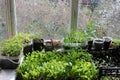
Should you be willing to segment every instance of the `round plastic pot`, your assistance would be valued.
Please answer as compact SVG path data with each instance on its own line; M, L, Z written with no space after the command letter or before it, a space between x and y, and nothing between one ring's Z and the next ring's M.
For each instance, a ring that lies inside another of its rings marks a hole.
M110 46L111 41L105 41L104 44L104 50L108 50Z
M33 39L33 50L36 51L42 51L44 47L44 40L42 39Z
M29 53L32 53L33 49L32 51L32 44L28 45L27 45L23 48L23 52L25 56Z
M103 37L104 43L104 50L108 50L112 41L112 38L110 37Z
M10 57L2 56L0 59L0 67L3 69L16 69L20 63L19 62L19 57Z
M100 39L96 39L95 41L94 39L94 47L96 51L98 51L102 50L104 42L102 42L104 41Z
M88 50L91 50L93 45L93 40L89 40L91 41L88 41Z

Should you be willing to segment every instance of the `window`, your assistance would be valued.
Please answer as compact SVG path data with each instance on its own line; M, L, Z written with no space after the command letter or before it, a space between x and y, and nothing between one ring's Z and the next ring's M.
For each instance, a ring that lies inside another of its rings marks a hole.
M7 38L8 37L6 24L5 17L6 17L5 12L5 5L3 0L0 0L0 42Z
M99 37L106 36L106 35L109 36L117 38L120 38L119 33L120 35L120 29L119 24L120 26L119 22L120 24L120 14L119 16L120 10L119 11L120 7L119 4L120 6L120 4L118 0L90 0L92 2L90 3L95 3L95 5L93 4L89 5L85 5L81 4L81 1L84 1L82 0L79 0L79 5L78 9L79 7L78 11L79 9L78 14L78 29L86 29L86 27L89 21L92 20L94 22L95 28ZM85 1L87 2L88 0L83 0Z
M17 25L18 32L24 32L28 33L41 34L39 35L43 38L62 38L67 31L69 30L70 26L70 19L71 15L70 17L71 11L71 0L16 0L17 15L18 27Z

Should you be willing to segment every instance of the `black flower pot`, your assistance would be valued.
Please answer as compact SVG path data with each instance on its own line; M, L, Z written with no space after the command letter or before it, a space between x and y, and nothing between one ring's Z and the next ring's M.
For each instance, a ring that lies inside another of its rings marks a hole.
M109 37L103 37L104 41L104 50L108 50L110 46L112 39Z
M45 51L53 51L54 49L53 42L49 41L48 41L46 42L45 43Z
M20 63L19 62L19 57L13 57L1 56L0 61L0 67L3 69L16 69Z
M42 51L44 47L44 40L42 39L33 39L33 50L36 51Z
M88 41L88 50L91 50L93 45L93 40L89 40L91 41Z
M94 47L96 51L98 51L102 50L104 42L102 42L104 41L100 39L96 39L95 41L94 39Z
M16 69L18 67L19 63L20 62L16 62L8 59L2 59L1 62L1 66L2 64L1 68L4 69Z
M28 45L27 45L23 48L23 52L25 56L29 53L32 53L33 49L32 51L32 44Z
M110 46L111 41L104 41L104 50L108 50Z

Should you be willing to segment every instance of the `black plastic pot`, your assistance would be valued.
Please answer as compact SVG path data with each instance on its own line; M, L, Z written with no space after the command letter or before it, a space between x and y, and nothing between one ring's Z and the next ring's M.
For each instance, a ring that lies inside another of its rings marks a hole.
M33 39L33 50L36 51L42 51L44 47L44 40L42 39Z
M111 41L105 41L104 44L104 50L108 50L110 46Z
M88 45L87 46L88 50L91 50L93 46L93 40L89 40L91 41L88 41Z
M1 56L0 59L0 67L3 69L16 69L18 67L19 63L19 57L13 57Z
M111 42L111 38L109 37L103 37L104 41L104 50L108 50L110 46Z
M98 51L102 50L104 42L102 42L104 41L100 39L96 39L95 41L94 39L94 47L96 51Z
M0 67L3 69L16 69L21 62L22 62L23 58L24 57L22 53L18 56L0 56Z
M26 45L23 49L23 53L25 56L29 53L32 53L33 49L32 51L32 44L28 45Z
M51 41L47 41L46 43L45 41L45 51L53 51L54 49L53 43Z

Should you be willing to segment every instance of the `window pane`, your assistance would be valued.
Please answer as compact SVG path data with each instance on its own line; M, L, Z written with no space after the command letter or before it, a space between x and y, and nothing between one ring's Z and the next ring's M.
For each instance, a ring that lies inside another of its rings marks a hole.
M5 19L6 14L5 11L5 4L3 0L0 0L0 42L7 38L8 37L7 32L7 28L5 22L6 24Z
M18 27L18 32L22 32L31 33L40 34L41 37L46 38L62 38L63 36L67 31L70 27L70 22L71 6L70 8L71 4L71 0L16 0L17 12L17 16L18 24L17 29Z
M89 20L93 20L94 21L97 32L99 35L104 36L108 35L108 36L120 38L120 26L119 28L120 22L120 8L119 4L120 6L119 0L92 0L92 1L90 0L79 0L79 12L78 23L78 27L79 29L84 28L86 27L89 21ZM91 1L91 3L89 2Z

